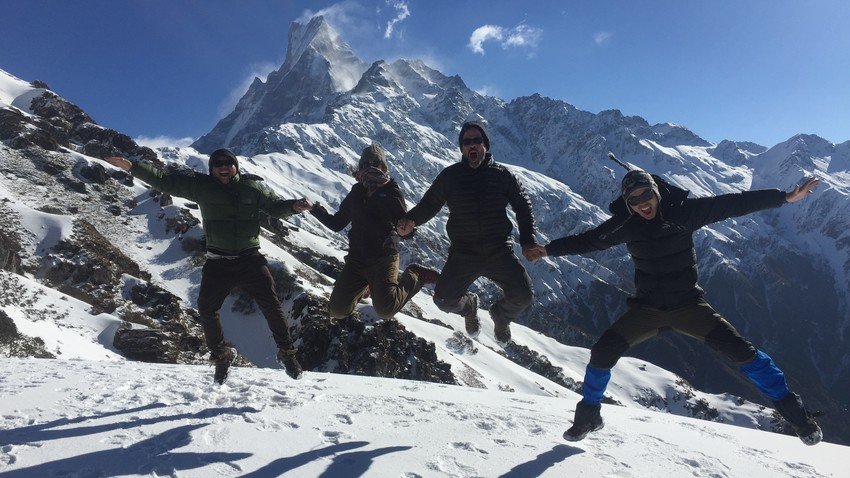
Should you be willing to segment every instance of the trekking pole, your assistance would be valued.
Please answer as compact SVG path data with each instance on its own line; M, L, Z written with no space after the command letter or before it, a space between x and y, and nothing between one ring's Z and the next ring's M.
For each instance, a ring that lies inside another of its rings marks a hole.
M618 164L628 171L631 171L631 168L622 162L615 156L613 152L608 152L607 157Z

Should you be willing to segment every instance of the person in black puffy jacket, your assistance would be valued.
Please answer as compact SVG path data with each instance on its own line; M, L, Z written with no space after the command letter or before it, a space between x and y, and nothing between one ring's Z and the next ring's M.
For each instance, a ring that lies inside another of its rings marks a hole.
M708 224L801 200L817 187L819 180L812 177L789 193L776 189L748 191L711 197L687 198L689 192L675 187L658 177L641 170L632 170L625 175L621 187L622 195L609 206L614 216L589 231L555 240L545 246L539 246L528 252L535 261L541 257L581 254L625 243L635 266L635 296L629 299L629 310L607 329L593 346L583 385L583 399L577 404L574 422L563 437L571 442L581 440L589 433L602 427L601 402L611 374L611 369L628 349L666 330L673 330L701 340L740 366L741 371L773 402L779 412L791 423L801 440L810 446L822 440L822 433L813 416L805 410L799 396L789 390L783 373L765 352L758 350L704 300L704 291L698 284L693 232Z
M434 302L442 311L464 315L467 332L474 337L481 328L477 317L478 297L467 289L478 277L485 277L496 283L503 291L504 296L489 308L495 327L495 339L506 344L511 338L509 325L532 301L531 279L513 251L512 226L505 210L509 204L514 211L519 229L521 247L526 250L535 245L535 225L530 199L516 176L504 166L495 162L489 151L490 143L484 126L478 122L467 122L462 126L459 136L459 144L462 154L461 161L445 168L437 177L417 205L398 222L397 230L403 235L434 217L447 204L449 213L446 229L451 243L449 254L434 292Z

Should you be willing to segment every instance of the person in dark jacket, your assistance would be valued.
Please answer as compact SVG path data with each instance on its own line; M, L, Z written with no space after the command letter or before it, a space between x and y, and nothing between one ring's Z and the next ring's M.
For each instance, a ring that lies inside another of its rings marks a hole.
M758 350L704 300L704 291L698 284L693 232L708 224L801 200L820 184L818 179L809 179L788 194L777 189L752 191L701 198L687 198L688 192L670 185L658 177L641 170L632 170L625 175L621 188L622 196L611 204L612 217L589 231L555 240L530 252L534 261L541 257L583 254L625 243L635 266L636 295L629 299L629 310L607 329L593 346L583 385L583 398L577 405L573 425L564 434L565 439L576 442L604 425L600 413L603 395L611 376L611 369L628 349L666 330L673 330L701 340L740 366L741 371L774 403L777 409L792 425L800 438L810 446L822 440L822 432L814 419L805 409L799 396L789 390L783 373L765 352Z
M277 359L291 377L300 378L302 372L275 288L274 281L265 258L259 251L260 215L261 210L273 217L285 217L309 209L312 205L307 199L283 200L261 183L258 177L244 177L240 174L236 155L228 149L218 149L209 156L209 174L186 175L169 173L148 162L132 162L120 157L106 157L105 161L130 173L161 191L195 201L199 205L206 239L207 259L203 267L198 302L198 309L207 345L216 368L214 379L219 385L224 382L235 356L232 349L226 345L219 314L223 302L234 287L241 286L258 304L267 321L278 349Z
M394 235L394 225L406 211L406 204L397 183L389 178L385 151L378 144L373 144L362 151L355 177L357 181L341 203L338 211L332 215L320 204L313 205L311 212L320 222L333 231L340 231L351 224L348 234L349 248L343 268L336 281L328 303L328 314L335 319L351 314L360 298L369 292L377 315L384 319L392 318L421 288L425 283L435 283L440 275L435 271L412 263L400 276L398 272L399 258Z
M460 314L465 318L466 332L473 336L478 335L480 324L477 316L478 296L467 289L475 280L483 276L496 283L503 291L504 296L490 307L496 340L505 343L511 339L509 324L532 302L531 279L513 251L512 226L505 210L509 204L516 215L520 237L520 243L524 251L535 246L535 225L530 199L516 176L503 165L496 163L489 151L490 143L484 126L478 122L467 122L461 128L458 141L462 155L461 161L445 168L437 177L417 205L398 222L397 231L405 236L417 225L423 224L432 218L447 204L449 213L446 229L451 243L447 260L435 289L434 302L442 311Z

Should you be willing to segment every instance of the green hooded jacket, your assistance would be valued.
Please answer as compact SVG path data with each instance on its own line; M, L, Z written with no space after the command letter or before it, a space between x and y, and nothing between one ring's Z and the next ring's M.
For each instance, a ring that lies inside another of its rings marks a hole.
M139 161L131 166L130 173L149 184L156 189L169 194L194 201L199 205L206 237L208 251L223 255L236 255L259 247L260 219L260 209L273 217L280 218L295 214L294 206L295 200L284 200L259 181L251 179L242 178L240 174L234 175L228 184L223 184L208 174L185 175L169 173L148 162Z

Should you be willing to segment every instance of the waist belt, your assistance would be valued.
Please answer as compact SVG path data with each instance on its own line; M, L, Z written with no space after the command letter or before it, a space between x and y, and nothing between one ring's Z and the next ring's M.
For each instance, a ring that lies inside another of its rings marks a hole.
M205 255L207 259L219 260L220 259L233 260L238 259L243 256L235 255L222 255L207 251Z

